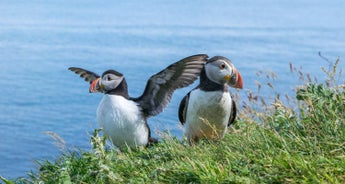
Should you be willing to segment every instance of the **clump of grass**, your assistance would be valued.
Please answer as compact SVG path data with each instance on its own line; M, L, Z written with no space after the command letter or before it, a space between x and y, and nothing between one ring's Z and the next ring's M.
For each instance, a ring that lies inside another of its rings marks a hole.
M247 100L237 102L242 105L237 122L221 141L210 141L204 140L194 146L190 146L174 137L168 136L155 146L146 149L134 150L128 149L120 152L112 148L106 148L106 139L98 134L100 130L96 130L91 138L92 151L67 151L53 162L47 161L39 162L39 171L28 175L26 179L20 178L12 182L2 178L3 182L14 183L232 183L345 183L345 87L338 84L345 84L337 68L338 61L328 70L324 69L327 78L324 83L319 83L291 65L290 69L293 74L297 74L304 84L297 88L295 96L282 95L275 90L273 83L277 78L275 74L271 72L267 74L261 71L259 75L265 76L265 86L258 82L258 92L247 91ZM260 90L265 87L273 90L273 97L268 98L261 95Z

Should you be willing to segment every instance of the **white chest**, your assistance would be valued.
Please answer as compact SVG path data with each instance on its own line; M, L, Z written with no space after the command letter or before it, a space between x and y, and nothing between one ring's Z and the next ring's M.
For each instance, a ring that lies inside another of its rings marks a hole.
M126 99L121 96L115 95L104 95L104 96L99 105L97 111L97 120L101 128L103 128L104 133L109 137L113 144L119 147L126 145L133 147L138 146L144 146L147 144L149 131L145 120L142 116L139 106L134 102Z
M214 92L206 92L199 90L195 90L191 92L187 112L185 130L185 135L190 139L206 138L215 139L223 137L227 128L228 121L230 116L232 103L230 94L227 92L222 92L218 91Z

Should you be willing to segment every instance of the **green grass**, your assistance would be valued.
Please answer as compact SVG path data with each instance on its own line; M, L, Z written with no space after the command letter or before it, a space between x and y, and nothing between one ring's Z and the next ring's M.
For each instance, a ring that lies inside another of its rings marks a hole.
M11 181L1 178L5 183L158 183L345 183L345 98L344 87L338 84L345 84L337 68L338 60L330 70L326 70L326 79L324 83L319 83L291 66L292 75L297 74L304 84L299 86L294 97L288 96L275 91L273 84L277 77L272 73L265 75L267 85L258 84L258 92L247 91L248 100L239 102L242 106L236 125L230 128L224 139L217 141L202 141L196 145L191 146L167 134L158 145L145 149L132 150L128 149L121 152L111 148L105 149L105 138L98 135L99 130L95 130L94 135L90 138L94 149L89 152L80 150L76 151L67 151L53 162L47 161L38 161L39 170L28 174L28 176ZM268 98L260 95L260 91L266 87L273 90L274 97Z

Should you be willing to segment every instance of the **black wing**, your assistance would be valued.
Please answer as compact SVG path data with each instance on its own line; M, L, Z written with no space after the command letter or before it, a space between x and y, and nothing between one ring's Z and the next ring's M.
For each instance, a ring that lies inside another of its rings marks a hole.
M163 111L163 110L167 105L169 103L174 90L187 86L194 82L198 77L204 65L207 61L208 56L204 54L199 54L201 55L196 55L185 58L169 66L165 69L158 73L150 77L146 85L144 92L140 97L131 99L135 101L141 105L143 113L147 116L153 116Z
M236 118L237 113L236 104L234 100L232 100L232 108L228 123L228 126L232 125L234 122Z
M191 91L188 93L187 93L181 101L179 106L178 115L180 121L182 125L185 123L186 119L186 114L188 107L189 99Z
M80 68L74 67L72 67L68 68L68 69L76 73L77 74L81 75L79 76L85 79L85 81L90 82L90 84L95 80L100 77L99 75L93 72Z

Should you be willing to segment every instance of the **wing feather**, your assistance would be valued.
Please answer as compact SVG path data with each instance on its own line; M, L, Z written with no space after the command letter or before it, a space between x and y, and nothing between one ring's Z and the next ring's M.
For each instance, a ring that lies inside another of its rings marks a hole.
M204 54L200 54L198 55L190 56L183 59L177 62L172 64L160 72L150 77L146 85L145 89L143 93L140 97L136 98L131 98L135 101L141 105L142 110L146 116L153 116L163 111L170 101L173 93L176 89L188 86L195 81L198 77L204 65L207 61L208 56Z
M191 91L188 93L187 93L181 101L179 107L178 114L179 120L183 126L184 122L185 124L186 118L186 114L188 107L189 99Z
M75 67L69 67L71 68L67 68L70 70L79 75L81 76L79 77L85 78L83 79L91 84L94 80L95 80L100 77L99 75L95 73L81 68Z
M232 108L228 123L228 126L232 125L234 122L236 118L237 112L236 104L234 100L232 98L231 102L232 100L232 106L231 106Z

